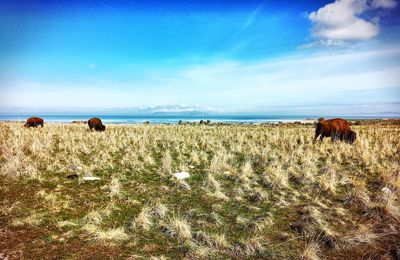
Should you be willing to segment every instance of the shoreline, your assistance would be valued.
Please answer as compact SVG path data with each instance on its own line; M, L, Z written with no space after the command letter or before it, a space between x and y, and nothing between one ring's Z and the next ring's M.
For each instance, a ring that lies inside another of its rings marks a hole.
M149 121L125 122L118 122L114 121L102 120L104 124L113 125L181 125L208 125L212 126L223 125L312 125L316 123L318 119L316 118L307 118L305 119L274 119L266 120L252 121L226 120L216 121L208 120L197 120L183 121L183 120L167 122L153 122ZM355 118L347 119L352 125L377 124L393 124L400 125L400 118L369 118L367 119L363 118L359 119ZM74 120L72 121L46 121L45 119L45 124L55 124L53 125L66 124L81 125L87 124L87 121ZM21 120L0 120L0 123L19 123L23 124L27 121Z

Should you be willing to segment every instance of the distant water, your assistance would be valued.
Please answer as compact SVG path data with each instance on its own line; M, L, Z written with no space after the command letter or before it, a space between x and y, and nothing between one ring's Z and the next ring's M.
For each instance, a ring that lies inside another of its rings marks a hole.
M209 120L212 122L235 123L244 123L248 124L253 123L266 123L289 122L300 121L309 118L317 118L320 116L305 116L301 115L289 116L275 116L253 115L249 116L243 115L209 115L199 116L185 115L181 116L175 115L171 116L165 115L152 115L148 116L136 115L135 116L129 115L94 115L101 118L104 123L121 124L140 124L148 121L149 122L155 124L176 124L181 120L184 122L197 122L201 120ZM39 115L0 115L0 121L24 121L31 116L37 116L42 118L49 123L69 123L73 121L86 121L95 116L83 115ZM368 117L352 117L355 118L370 118Z

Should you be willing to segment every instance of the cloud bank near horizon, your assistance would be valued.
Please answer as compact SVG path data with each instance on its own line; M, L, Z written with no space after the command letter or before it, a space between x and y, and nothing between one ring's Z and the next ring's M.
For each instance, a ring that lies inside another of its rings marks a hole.
M51 83L31 82L13 82L2 88L3 106L35 107L44 105L48 107L79 107L109 109L116 108L148 107L152 105L175 104L187 104L180 109L191 109L197 107L213 107L220 111L247 111L265 106L283 107L289 105L306 106L320 104L350 104L359 105L369 103L393 103L400 102L400 95L388 94L387 89L396 89L400 87L400 80L397 75L400 75L400 48L393 47L379 50L352 50L324 51L300 54L257 62L245 63L234 61L228 61L194 66L180 70L168 70L149 73L139 81L124 82L89 80L79 85L65 83L61 86L55 86ZM374 95L366 98L355 95L345 95L344 93L375 90ZM174 109L161 105L159 109Z

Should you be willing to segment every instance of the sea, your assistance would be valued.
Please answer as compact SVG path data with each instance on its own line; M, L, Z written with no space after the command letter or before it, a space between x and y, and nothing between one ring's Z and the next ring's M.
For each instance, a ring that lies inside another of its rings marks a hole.
M84 122L93 117L99 117L104 123L115 124L142 124L146 122L154 124L176 124L180 121L185 122L198 122L201 120L210 120L211 122L232 123L254 124L261 123L278 123L280 122L285 123L299 121L313 121L321 116L299 115L58 115L39 115L41 114L34 115L20 114L16 115L8 114L0 114L0 121L23 121L32 116L42 117L46 123L70 123L76 121L80 121ZM347 116L346 119L374 119L380 117L362 116Z

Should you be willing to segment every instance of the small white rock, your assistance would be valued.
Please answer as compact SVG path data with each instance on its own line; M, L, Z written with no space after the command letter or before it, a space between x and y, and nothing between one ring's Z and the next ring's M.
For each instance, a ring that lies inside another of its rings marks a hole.
M86 176L82 178L84 179L82 180L89 181L93 181L100 180L100 178L99 177L91 176Z
M391 192L391 190L389 188L385 187L384 187L380 190L383 192L387 194L390 194Z
M191 189L190 185L185 181L183 180L179 180L178 183L178 187L183 190L190 191Z
M173 174L176 178L180 180L185 179L190 177L190 174L187 172L178 172Z

